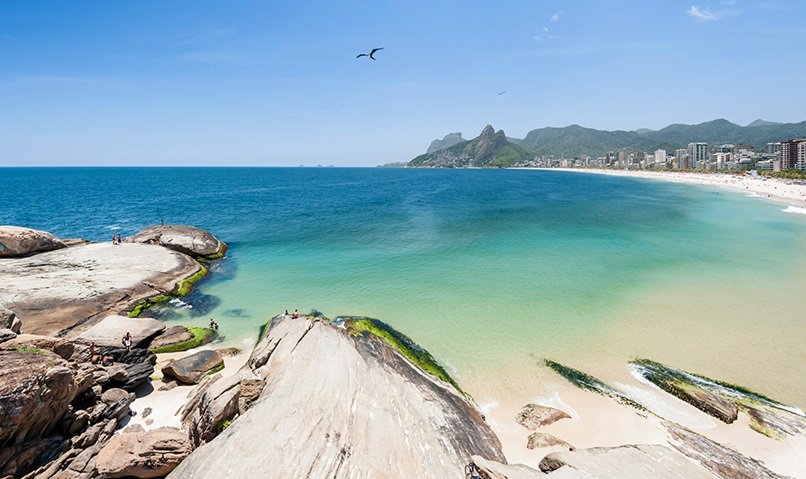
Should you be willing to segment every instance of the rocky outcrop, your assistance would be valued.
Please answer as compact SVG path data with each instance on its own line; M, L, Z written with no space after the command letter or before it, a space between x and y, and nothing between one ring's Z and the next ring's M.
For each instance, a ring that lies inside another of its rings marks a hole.
M163 477L172 471L191 451L191 446L186 434L177 428L163 427L147 431L137 430L117 435L107 442L97 455L96 466L98 474L104 478L123 478L127 477L146 478Z
M564 418L570 418L570 416L561 410L545 406L541 406L536 404L527 404L516 416L516 422L531 431L535 431L540 427L552 424L557 421Z
M109 356L116 362L107 367L91 363L91 351L88 345L63 339L24 334L0 345L0 478L8 474L18 478L31 471L27 478L45 479L54 477L80 479L97 477L94 458L127 414L136 395L120 387L132 389L147 379L156 361L155 354L143 349L104 348L96 351L96 356Z
M28 228L13 226L0 226L0 258L9 257L20 257L58 249L65 248L64 243L52 234L47 232Z
M539 479L546 476L540 471L527 466L518 464L516 465L503 464L499 462L486 459L477 455L473 455L470 461L476 468L480 476L484 479Z
M68 405L75 399L82 387L73 371L65 360L51 352L34 347L20 347L15 349L0 351L0 427L0 449L48 436L58 427L67 410Z
M171 292L186 279L201 271L202 265L189 256L160 246L143 244L128 244L114 245L110 242L79 245L22 258L0 258L0 304L14 311L22 321L25 332L55 336L81 325L88 328L95 321L106 316L127 311L146 298Z
M659 479L715 479L712 474L696 465L683 456L664 446L652 445L632 445L612 448L594 448L572 451L555 452L544 457L539 464L540 470L552 477L554 470L563 473L563 477L573 477L595 479L644 479L648 478ZM567 467L571 471L564 471Z
M162 368L162 372L165 377L173 378L182 383L187 384L196 384L209 373L221 369L224 365L223 359L219 353L213 350L202 350L180 359L171 361Z
M86 343L94 342L98 346L121 346L123 337L127 332L132 336L133 347L137 347L145 344L152 338L164 331L166 327L163 322L155 319L142 317L132 318L125 316L111 315L106 317L86 331L80 334L77 339Z
M353 328L347 323L278 316L272 320L268 331L256 347L243 372L267 383L259 396L244 413L213 440L196 449L169 477L254 477L265 475L269 464L272 477L460 477L469 457L476 454L505 464L498 439L485 422L478 408L452 385L421 369L391 339ZM234 399L219 394L222 403L233 404ZM227 452L238 449L237 456Z
M191 327L186 327L181 326L174 326L166 330L152 341L149 346L149 349L157 353L174 352L179 352L198 347L213 341L216 336L216 332L209 328Z
M21 321L14 312L0 304L0 329L7 329L11 331L16 334L21 334Z
M540 432L536 432L529 435L527 441L527 449L545 448L559 446L569 450L575 449L569 443L549 434Z
M663 424L668 434L671 444L676 450L700 464L716 476L723 479L788 479L764 467L763 463L743 455L731 449L694 432L669 422L664 422Z
M0 343L2 343L8 341L17 337L17 334L9 329L0 329Z
M193 226L169 225L163 226L149 226L132 236L126 238L124 242L157 244L194 257L209 258L223 257L228 246L209 232Z
M514 166L528 162L532 159L533 155L522 147L508 140L503 130L495 131L491 125L487 125L478 137L472 140L460 142L448 147L434 151L430 151L411 160L407 166L412 167L497 167Z
M259 397L265 386L265 381L259 379L248 367L242 369L232 376L223 379L218 376L213 377L212 381L201 384L190 396L189 400L181 411L182 422L189 432L190 439L194 446L210 441L218 435L237 416L244 414Z
M444 136L442 140L436 139L432 141L428 148L426 153L429 154L434 153L453 146L464 141L465 141L460 132L456 132L454 133L450 133Z

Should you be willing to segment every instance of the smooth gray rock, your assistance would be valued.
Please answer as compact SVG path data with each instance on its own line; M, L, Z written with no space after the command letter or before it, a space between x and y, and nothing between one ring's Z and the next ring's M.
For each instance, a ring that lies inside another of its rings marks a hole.
M0 261L0 303L12 310L23 320L25 332L55 336L71 330L71 338L107 315L128 311L143 299L172 291L178 283L200 270L201 265L190 256L159 246L143 244L130 244L114 245L110 242L79 245L21 258L5 258Z
M714 475L698 466L682 455L664 446L656 445L629 445L612 448L594 448L550 453L539 462L540 470L552 477L554 471L568 468L574 471L564 471L564 477L574 477L602 479L651 479L715 479Z
M672 423L664 421L663 425L666 428L670 443L674 449L695 461L721 479L786 479L786 477L778 474L765 467L763 463L752 458L743 455L729 448L696 433Z
M4 225L0 225L0 258L7 257L17 257L64 248L64 243L52 234L44 231L15 226Z
M132 335L133 347L139 346L166 329L165 324L158 320L150 318L130 318L126 316L112 315L106 317L98 323L83 333L79 335L77 339L86 343L95 342L97 346L111 346L120 347L122 344L122 338L128 332Z
M9 329L0 329L0 343L2 343L16 338L17 334L11 330Z
M207 257L222 254L226 251L227 245L222 242L211 233L202 229L193 226L177 225L167 225L163 226L150 226L143 229L134 235L126 238L125 242L157 244L194 257Z
M106 478L123 478L127 477L146 478L163 477L173 470L191 451L191 446L186 434L179 429L167 427L163 427L147 431L138 431L116 435L101 449L96 458L96 467L100 476ZM195 477L217 477L204 474Z
M475 454L471 459L481 473L485 474L490 479L540 479L546 477L542 472L524 465L514 465L502 464L496 461L488 460Z
M224 365L223 359L218 352L211 350L202 350L180 359L171 361L162 368L162 372L165 377L174 378L180 382L186 384L197 384L208 373Z
M573 450L574 448L569 443L549 434L540 432L536 432L529 435L527 441L527 449L545 448L549 447L560 446L568 450Z
M267 382L260 396L249 409L213 440L199 447L171 473L170 478L207 477L325 477L337 479L360 477L443 478L462 477L464 465L475 454L505 463L498 438L484 421L478 407L450 385L423 372L385 342L374 335L353 335L334 325L302 318L276 317L246 366Z
M540 427L548 425L564 418L570 418L570 416L564 412L554 408L533 404L528 404L516 415L516 421L529 430L533 431Z

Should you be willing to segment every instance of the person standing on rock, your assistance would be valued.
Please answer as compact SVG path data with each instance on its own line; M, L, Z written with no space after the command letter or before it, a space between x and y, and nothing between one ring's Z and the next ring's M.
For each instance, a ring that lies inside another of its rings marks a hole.
M132 343L132 338L129 331L128 333L128 330L122 339L122 343L127 352L131 351Z

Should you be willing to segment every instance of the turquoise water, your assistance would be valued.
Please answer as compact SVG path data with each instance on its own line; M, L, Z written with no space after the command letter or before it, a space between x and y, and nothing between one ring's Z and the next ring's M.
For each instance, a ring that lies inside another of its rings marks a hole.
M532 377L539 357L553 357L603 374L635 355L646 355L755 386L799 405L806 404L803 342L806 338L804 261L806 216L781 212L782 206L728 192L654 181L548 171L506 170L429 170L304 168L228 169L181 168L43 169L0 169L0 224L16 224L47 230L60 236L105 241L112 232L126 236L165 217L165 223L197 225L213 232L231 246L228 254L183 305L151 312L172 323L203 324L216 317L228 345L252 345L259 325L283 309L320 310L329 316L352 314L379 317L424 345L465 383L485 395Z

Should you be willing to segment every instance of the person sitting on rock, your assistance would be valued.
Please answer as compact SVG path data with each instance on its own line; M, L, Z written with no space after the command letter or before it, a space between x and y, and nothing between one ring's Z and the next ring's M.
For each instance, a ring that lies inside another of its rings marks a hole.
M292 318L299 318L299 313L297 309L295 309L292 315Z
M90 362L93 364L97 364L101 359L100 355L98 354L96 350L96 346L94 342L91 342L89 352Z
M131 351L133 341L129 331L128 333L128 330L122 339L122 343L127 352Z
M481 476L478 470L476 465L472 462L471 462L465 466L465 479L481 479Z
M112 355L107 354L102 357L100 361L101 365L106 367L112 365L114 361L114 359Z

